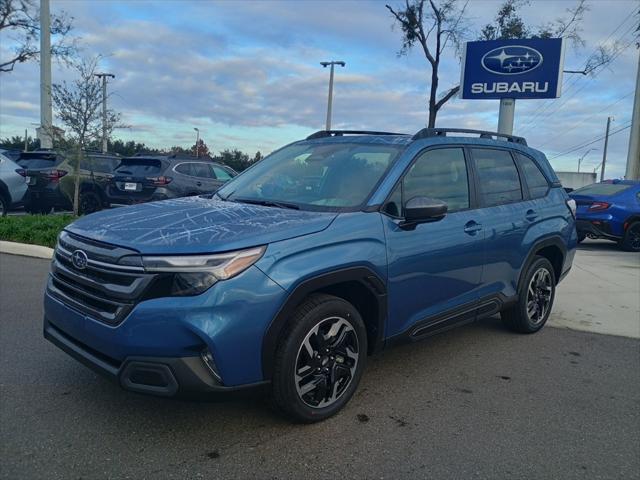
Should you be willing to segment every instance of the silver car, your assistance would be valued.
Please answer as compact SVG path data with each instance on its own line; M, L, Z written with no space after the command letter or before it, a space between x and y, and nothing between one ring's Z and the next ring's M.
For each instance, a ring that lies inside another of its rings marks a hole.
M21 202L27 190L27 178L18 172L24 172L20 166L1 153L0 154L0 216L5 216L11 207Z

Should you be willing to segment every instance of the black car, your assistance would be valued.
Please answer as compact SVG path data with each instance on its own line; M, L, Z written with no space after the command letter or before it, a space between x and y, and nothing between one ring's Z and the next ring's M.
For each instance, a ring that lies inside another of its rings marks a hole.
M130 204L203 194L212 193L237 174L234 170L224 165L195 157L174 155L164 156L153 156L141 155L132 157L124 158L115 170L110 184L107 188L107 200L113 204Z
M28 189L24 199L25 210L29 213L47 213L54 209L72 210L72 201L75 182L74 170L75 154L67 154L52 150L38 150L30 152L22 152L17 162L22 168L21 174L27 178ZM80 184L79 199L79 211L85 214L97 211L108 205L105 194L105 189L111 178L113 170L120 163L120 156L88 151L83 154L79 167Z

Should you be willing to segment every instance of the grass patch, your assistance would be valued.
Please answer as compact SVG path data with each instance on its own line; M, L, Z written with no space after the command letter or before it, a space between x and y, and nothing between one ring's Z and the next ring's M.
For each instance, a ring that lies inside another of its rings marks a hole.
M54 248L58 235L66 225L74 221L78 217L68 215L25 215L0 217L0 240L39 245Z

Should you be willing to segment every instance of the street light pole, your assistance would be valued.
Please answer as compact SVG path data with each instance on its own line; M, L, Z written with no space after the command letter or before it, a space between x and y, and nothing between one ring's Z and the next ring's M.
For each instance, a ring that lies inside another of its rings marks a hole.
M195 156L198 158L199 156L199 129L195 127L194 126L194 130L197 132L195 148L196 154Z
M590 148L579 158L578 163L578 168L577 172L580 173L580 167L582 162L589 152L597 149L591 148Z
M334 69L335 65L345 67L346 63L342 61L332 61L328 62L321 62L320 64L324 67L330 66L330 75L329 84L328 101L326 121L326 129L327 131L331 130L332 109L333 89L334 73Z
M107 92L106 88L107 84L107 77L115 78L115 75L110 73L97 73L93 75L102 79L102 152L106 153L108 148L107 129Z

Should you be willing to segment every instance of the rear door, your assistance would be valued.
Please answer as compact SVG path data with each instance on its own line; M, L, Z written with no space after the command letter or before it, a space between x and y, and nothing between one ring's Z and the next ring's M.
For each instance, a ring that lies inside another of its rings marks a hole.
M482 278L481 298L499 295L510 297L516 294L518 277L521 266L529 252L529 247L525 239L527 232L539 219L542 213L537 210L533 202L528 201L519 170L510 151L506 149L475 147L470 149L478 181L479 218L485 229L485 261Z
M216 178L210 164L203 162L181 162L172 169L176 174L181 195L196 195L204 193L215 192L221 184Z
M453 324L474 319L484 259L483 248L484 231L474 206L474 188L463 147L433 148L419 154L385 205L383 218L387 247L388 270L389 336L404 334L418 337ZM442 220L417 225L413 228L402 228L403 205L410 199L417 196L426 196L447 202L449 211Z

